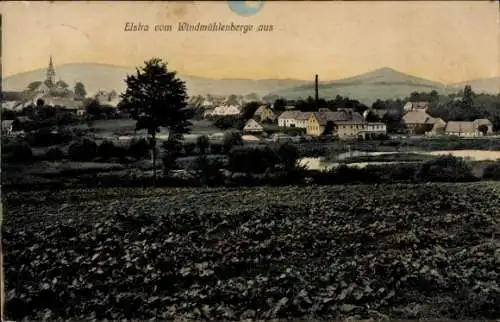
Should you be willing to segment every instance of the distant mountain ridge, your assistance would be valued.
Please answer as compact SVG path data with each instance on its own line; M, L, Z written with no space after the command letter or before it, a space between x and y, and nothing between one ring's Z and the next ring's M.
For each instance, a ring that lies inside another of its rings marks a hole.
M453 85L457 87L462 88L466 85L471 85L471 86L476 93L484 92L487 93L499 93L500 91L500 77L493 77L489 78L486 78L470 80L471 81L457 83L453 84Z
M475 92L500 92L500 77L475 80L453 84L445 84L402 73L394 69L385 67L352 77L329 81L321 80L319 85L320 97L330 99L338 95L345 96L358 100L366 104L371 104L377 99L387 99L404 98L414 91L425 92L435 90L444 94L455 92L466 84L470 84ZM280 79L265 79L261 80L241 79L213 79L193 76L179 75L186 83L189 96L212 94L210 95L245 95L253 92L260 96L269 95L275 95L291 99L304 98L314 95L314 82L310 80ZM100 90L122 92L125 88L125 81L126 75L135 73L136 68L94 63L77 63L56 66L57 77L66 82L72 87L78 81L84 83L89 94L93 94ZM45 79L45 68L10 76L3 79L3 91L22 91L31 82Z
M56 66L56 71L57 77L72 86L79 81L83 83L89 93L95 93L100 90L110 91L113 90L120 92L125 89L125 79L127 74L134 74L137 70L133 67L127 67L103 64L85 63L75 63ZM245 95L253 92L259 95L265 95L271 90L286 88L306 83L307 81L288 79L269 79L261 80L239 79L214 79L192 76L179 75L179 77L185 81L187 86L189 95L205 95L209 94L216 95ZM2 85L4 91L21 91L25 89L30 82L44 80L46 69L37 69L37 70L21 73L4 78Z
M500 89L498 81L500 78L481 79L454 84L445 84L410 75L402 73L394 69L385 67L368 72L367 73L330 82L323 82L319 84L319 96L325 99L333 99L336 95L346 96L360 101L370 106L376 99L394 99L407 97L413 92L428 92L434 90L442 94L454 93L463 88L464 84L470 84L475 92L499 93ZM310 82L306 84L272 92L271 95L286 97L292 99L304 98L310 96L314 96L314 83Z

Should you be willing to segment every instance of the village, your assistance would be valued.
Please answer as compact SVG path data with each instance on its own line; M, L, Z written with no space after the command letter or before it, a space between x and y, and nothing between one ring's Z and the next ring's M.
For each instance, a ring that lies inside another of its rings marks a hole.
M467 121L450 119L446 122L442 118L429 115L429 101L406 101L400 109L394 108L390 109L377 106L368 107L361 104L355 107L335 106L335 102L327 107L321 107L319 102L318 75L315 77L315 100L309 96L305 111L295 101L278 98L273 101L254 94L243 95L198 95L190 98L189 105L199 117L195 121L204 120L216 125L218 120L236 119L241 120L242 114L246 115L242 123L224 128L239 131L249 140L307 141L316 138L335 140L363 140L387 138L397 135L436 137L448 136L474 138L494 135L494 126L488 118L480 118ZM35 120L42 121L43 117L52 118L58 114L59 120L51 125L52 130L81 123L92 125L92 121L105 120L110 124L130 119L130 114L120 108L120 96L115 90L108 91L100 90L88 96L83 83L76 83L73 90L62 80L57 78L52 58L50 57L45 80L30 83L24 92L18 94L16 99L5 98L2 102L2 135L7 136L21 136ZM221 137L223 133L217 131L217 126L214 126L211 138ZM397 123L388 130L388 122Z

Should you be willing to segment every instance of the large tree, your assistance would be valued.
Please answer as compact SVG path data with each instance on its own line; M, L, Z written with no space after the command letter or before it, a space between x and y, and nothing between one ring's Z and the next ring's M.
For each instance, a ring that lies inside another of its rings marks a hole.
M287 105L287 101L285 99L281 98L275 100L273 107L276 112L281 112L285 110Z
M86 121L89 128L93 126L92 125L94 120L98 120L101 116L102 112L102 108L98 101L95 99L89 99L84 103L84 107L86 116Z
M464 108L472 108L474 104L473 97L474 99L474 93L471 86L469 85L465 85L463 93L462 106Z
M136 75L128 75L125 81L127 86L126 90L121 96L124 105L129 106L132 113L132 117L137 121L135 130L146 129L150 135L150 139L153 155L154 181L156 178L156 135L162 127L168 130L167 149L167 157L171 156L175 150L173 147L181 140L184 133L189 133L191 124L189 121L191 113L187 106L188 98L185 83L177 77L177 72L167 70L167 64L157 57L145 62L143 67L137 68ZM170 152L168 147L172 147Z
M84 84L80 82L78 82L75 84L74 91L75 95L80 98L85 98L87 94Z

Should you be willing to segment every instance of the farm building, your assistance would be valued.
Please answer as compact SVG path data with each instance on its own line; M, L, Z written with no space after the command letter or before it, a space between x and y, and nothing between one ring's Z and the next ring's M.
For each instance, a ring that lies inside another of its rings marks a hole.
M244 132L251 133L262 133L264 130L264 128L260 123L253 119L251 119L247 121L243 129Z
M358 127L357 129L362 130L362 126L364 121L362 117L359 113L355 113L342 111L338 112L324 112L323 113L317 112L312 113L308 120L307 127L307 134L311 136L319 136L323 134L328 123L332 121L332 127L333 132L339 131L343 133L342 134L347 136L347 133L351 133L351 126L357 125ZM361 128L359 128L360 124Z
M434 120L434 124L431 130L429 132L425 133L430 136L438 135L442 135L445 134L446 123L443 119L439 118L435 118Z
M403 116L402 121L410 134L417 134L421 132L421 135L429 131L434 127L435 119L428 114L423 110L415 110L407 113Z
M268 121L274 122L277 120L277 116L270 107L266 105L263 105L259 107L254 114L253 117L256 118L258 117L259 121L270 120Z
M485 135L492 133L492 126L490 121L486 119L478 119L472 122L462 121L449 121L446 126L445 131L445 135L451 135L465 137L477 137Z

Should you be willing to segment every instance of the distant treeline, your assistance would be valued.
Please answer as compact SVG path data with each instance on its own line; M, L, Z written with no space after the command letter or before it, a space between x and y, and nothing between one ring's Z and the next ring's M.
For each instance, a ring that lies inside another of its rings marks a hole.
M1 100L4 101L17 101L22 100L22 92L17 92L11 91L9 92L2 92L1 95Z

